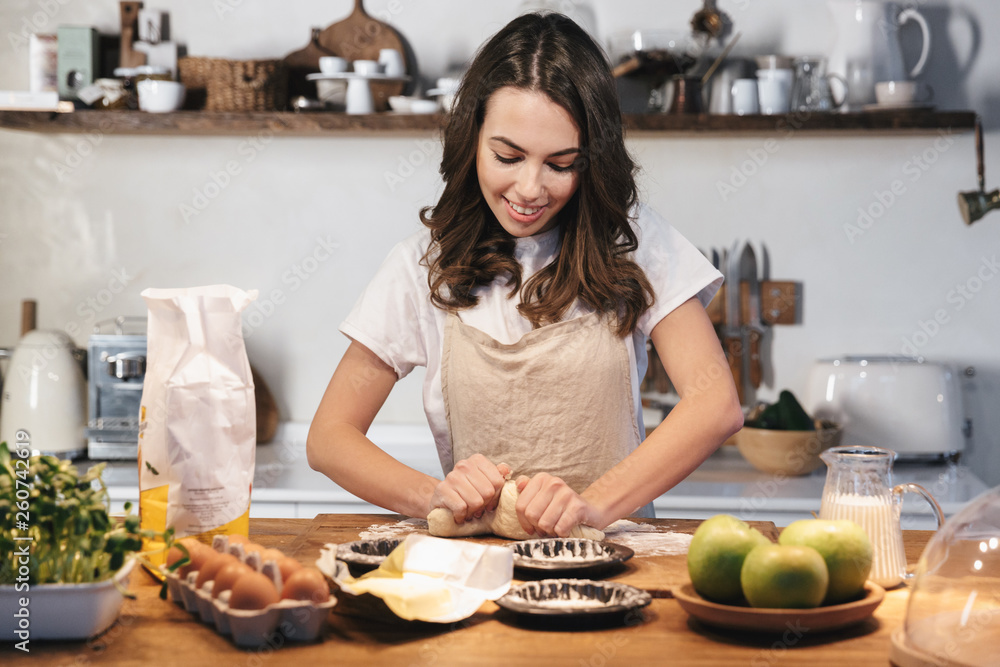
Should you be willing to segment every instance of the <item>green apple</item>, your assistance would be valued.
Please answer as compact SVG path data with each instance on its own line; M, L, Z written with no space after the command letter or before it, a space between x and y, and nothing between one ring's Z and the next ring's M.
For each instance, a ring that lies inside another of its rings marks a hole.
M743 592L751 607L793 609L804 609L818 607L825 597L829 578L827 568L822 556L813 547L794 545L768 544L756 547L746 556L741 571L741 583Z
M760 531L733 516L723 514L714 516L702 523L696 530L689 546L687 561L689 574L695 590L704 598L721 603L734 603L742 600L740 574L744 559L753 548L762 544L772 544Z
M820 553L827 565L830 581L824 605L842 603L858 597L862 592L872 566L873 552L869 536L856 522L845 520L806 519L794 522L784 529L779 538L779 544L811 546Z

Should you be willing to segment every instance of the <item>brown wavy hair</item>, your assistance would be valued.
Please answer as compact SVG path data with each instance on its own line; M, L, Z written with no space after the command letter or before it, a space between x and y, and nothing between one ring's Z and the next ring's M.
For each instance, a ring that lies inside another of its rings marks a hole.
M633 331L641 314L654 302L653 290L641 268L629 256L639 245L629 214L637 200L636 165L625 148L620 107L610 65L602 49L571 18L554 14L526 14L511 21L481 48L462 81L443 138L443 155L440 169L445 186L436 206L422 208L420 218L431 231L431 243L421 262L429 268L430 299L438 307L452 311L474 307L479 300L472 290L489 284L498 276L506 275L511 297L520 292L519 312L536 327L560 321L576 299L615 320L618 336ZM482 195L476 169L477 143L489 100L494 92L506 86L544 93L571 115L580 131L581 151L574 164L579 176L577 191L559 214L561 248L557 258L522 285L522 267L514 256L515 239L501 227Z

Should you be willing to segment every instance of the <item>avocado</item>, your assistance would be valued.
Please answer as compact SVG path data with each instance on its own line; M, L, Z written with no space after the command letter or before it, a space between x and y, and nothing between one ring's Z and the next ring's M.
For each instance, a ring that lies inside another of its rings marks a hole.
M756 428L776 430L810 431L815 429L814 423L791 392L787 390L782 390L779 395L778 401L767 406L756 420L747 423L747 425Z

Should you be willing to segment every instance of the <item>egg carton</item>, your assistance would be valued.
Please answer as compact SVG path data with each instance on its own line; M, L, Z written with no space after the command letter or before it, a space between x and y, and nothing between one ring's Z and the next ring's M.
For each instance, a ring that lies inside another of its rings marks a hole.
M229 605L230 591L223 591L217 598L212 597L213 581L206 582L201 588L196 587L197 571L190 572L183 577L161 565L171 599L182 606L189 613L197 615L202 622L213 625L218 633L231 637L236 645L246 648L253 648L265 645L280 646L284 640L311 642L318 638L324 622L329 612L338 602L332 593L327 601L320 603L284 599L259 610L230 609ZM227 535L216 535L211 548L219 552L229 552L257 571L274 580L277 590L282 590L281 572L274 561L262 562L259 552L246 552L242 543L230 544Z

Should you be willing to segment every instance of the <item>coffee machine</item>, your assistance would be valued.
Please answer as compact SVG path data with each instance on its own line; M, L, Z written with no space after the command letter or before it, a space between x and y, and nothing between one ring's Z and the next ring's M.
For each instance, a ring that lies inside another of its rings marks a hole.
M89 408L87 433L89 459L137 459L140 407L146 364L147 338L145 334L145 318L120 318L97 323L88 343L88 386ZM113 324L113 333L102 333L109 324ZM141 327L141 333L126 333L126 327L138 331Z

